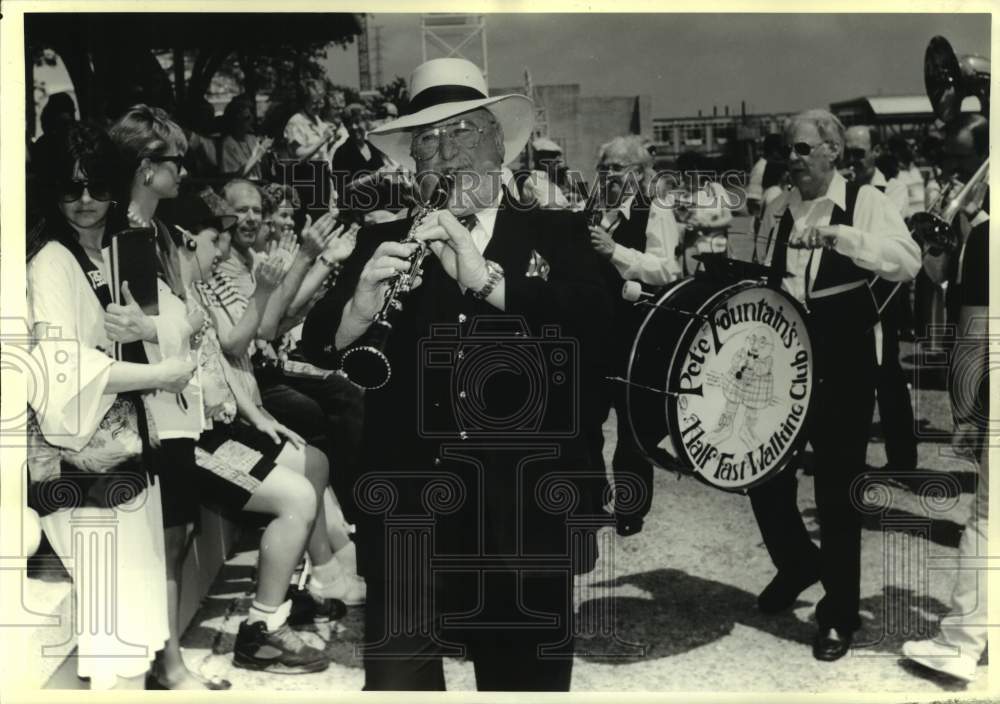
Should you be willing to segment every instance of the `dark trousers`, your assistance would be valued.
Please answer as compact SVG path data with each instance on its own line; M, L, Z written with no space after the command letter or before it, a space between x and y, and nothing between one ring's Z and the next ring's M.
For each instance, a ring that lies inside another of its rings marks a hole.
M447 655L472 659L478 691L569 691L572 671L572 637L569 627L572 622L572 574L525 574L519 588L516 573L490 571L469 579L457 579L464 593L457 596L462 607L456 607L450 616L467 622L463 624L450 623L441 612L442 590L417 589L412 579L405 587L394 586L383 579L368 578L364 644L365 691L422 690L445 691L442 657ZM427 594L426 603L402 597L401 593L416 595ZM538 625L548 619L549 625Z
M870 332L861 339L826 338L813 342L817 355L817 382L814 387L808 435L815 454L815 497L820 525L821 547L817 550L809 539L796 503L797 479L791 469L749 492L753 508L764 542L778 570L800 569L806 571L817 568L825 593L816 610L816 618L821 629L833 627L847 634L859 628L860 560L862 519L857 507L860 500L855 482L865 472L867 447L875 400L876 368L873 337Z
M644 518L650 511L653 493L653 469L651 463L640 450L636 442L629 422L626 401L626 388L622 383L605 381L599 412L594 418L588 439L595 466L604 468L603 451L604 440L602 425L607 420L611 406L615 408L617 424L617 439L612 462L612 471L617 487L615 518L618 524Z
M258 376L264 407L280 422L300 434L311 444L323 450L331 463L330 481L346 519L355 524L357 517L356 505L353 495L353 488L357 473L363 417L363 395L360 389L340 375L332 375L325 379L302 378L265 373Z
M889 468L910 471L917 466L917 446L913 408L907 381L907 376L900 363L899 340L899 323L902 313L902 299L897 296L885 309L882 327L883 340L882 351L882 362L878 369L876 392L880 418Z

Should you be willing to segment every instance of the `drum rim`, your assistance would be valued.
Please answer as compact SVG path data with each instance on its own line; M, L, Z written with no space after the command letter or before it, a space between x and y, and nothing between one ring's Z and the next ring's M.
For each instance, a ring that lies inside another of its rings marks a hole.
M808 441L808 427L813 405L816 379L816 371L812 337L807 310L803 304L781 288L768 285L765 279L744 279L722 287L710 295L692 312L706 317L722 296L727 293L733 295L752 288L761 288L776 292L797 312L804 324L799 335L804 335L809 347L810 376L813 382L804 414L802 427L782 459L771 472L747 484L736 487L725 487L711 482L701 473L687 466L686 457L678 457L678 463L684 468L678 471L692 475L705 484L715 489L729 493L745 494L750 490L777 477L791 465L791 461ZM674 380L678 352L683 346L684 341L699 330L704 321L692 316L684 325L678 337L678 342L671 355L664 389L669 391ZM629 427L636 445L645 457L656 465L661 466L647 451L638 437L631 416L631 383L626 385L626 408L629 413ZM653 309L643 319L631 348L625 379L630 383L637 344L647 324L657 311ZM678 437L676 401L673 405L667 402L667 429L672 443L677 447ZM656 301L657 306L668 296L675 294L684 284L697 280L693 277L683 280L663 293Z

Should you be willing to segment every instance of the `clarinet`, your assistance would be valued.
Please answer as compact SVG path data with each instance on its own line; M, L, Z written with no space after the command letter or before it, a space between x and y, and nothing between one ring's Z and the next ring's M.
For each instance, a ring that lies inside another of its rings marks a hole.
M373 390L385 386L391 378L391 365L385 353L392 328L392 320L402 308L401 297L412 289L423 262L430 250L426 242L420 242L416 251L408 258L409 268L395 276L389 283L381 309L374 315L372 324L365 334L365 344L348 349L341 357L341 370L353 383L367 390ZM412 234L426 219L430 214L447 206L454 183L454 177L448 173L440 177L429 199L416 207L410 229L404 243L414 242Z

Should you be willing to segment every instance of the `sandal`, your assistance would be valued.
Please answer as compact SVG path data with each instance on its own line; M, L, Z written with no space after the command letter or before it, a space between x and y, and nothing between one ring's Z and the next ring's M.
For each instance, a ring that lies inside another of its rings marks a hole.
M231 689L232 685L230 681L217 676L208 678L191 671L191 676L204 684L206 690L226 690ZM153 672L149 672L146 677L145 690L171 690L173 689L163 684Z

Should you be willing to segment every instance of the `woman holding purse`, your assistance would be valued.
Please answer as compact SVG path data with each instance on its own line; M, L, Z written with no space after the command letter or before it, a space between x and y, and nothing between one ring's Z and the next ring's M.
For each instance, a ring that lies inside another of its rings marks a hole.
M151 365L116 361L110 354L113 340L105 308L110 308L109 273L102 251L105 234L121 216L112 202L117 156L109 137L89 126L73 125L44 164L38 164L46 185L46 217L28 234L27 295L33 335L37 343L31 353L43 369L53 370L50 378L38 380L46 386L30 396L39 432L29 453L29 472L38 489L34 494L46 535L73 577L77 600L78 674L91 679L91 689L143 688L150 662L169 636L160 477L142 457L149 444L140 438L146 425L143 404L125 403L125 395L154 390L177 393L186 387L196 367L189 359L165 358Z

